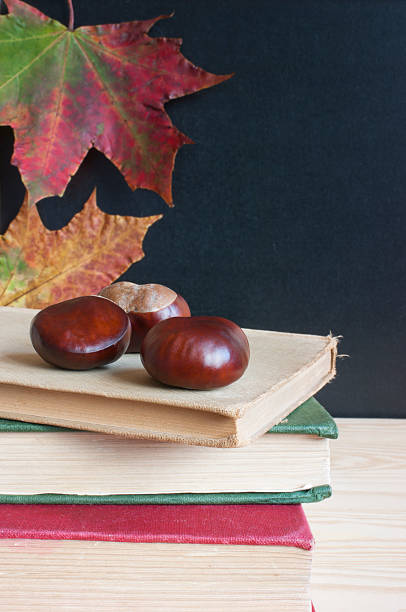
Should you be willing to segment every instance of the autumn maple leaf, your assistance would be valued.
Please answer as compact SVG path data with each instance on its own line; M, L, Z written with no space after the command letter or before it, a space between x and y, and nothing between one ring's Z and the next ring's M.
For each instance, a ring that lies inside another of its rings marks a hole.
M120 276L130 265L143 257L142 242L149 227L163 216L161 215L140 218L103 213L97 206L95 191L81 211L64 228L54 231L46 229L43 225L36 206L28 207L26 198L20 211L4 235L0 237L0 305L42 308L54 303L82 295L94 294Z
M181 39L149 38L148 31L162 16L149 20L69 29L20 0L5 0L10 14L0 16L0 124L11 125L15 133L15 147L12 161L19 169L28 193L29 205L47 196L62 195L70 178L77 170L92 145L105 154L120 169L132 190L139 187L155 190L168 204L172 205L171 178L176 153L182 145L192 141L173 126L163 106L166 102L214 85L232 75L219 76L207 72L189 62L180 53Z

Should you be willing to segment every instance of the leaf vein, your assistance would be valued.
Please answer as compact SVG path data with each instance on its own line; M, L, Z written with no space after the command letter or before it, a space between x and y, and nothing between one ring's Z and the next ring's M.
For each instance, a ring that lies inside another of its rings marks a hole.
M92 46L101 53L114 58L123 64L129 64L133 66L136 65L140 67L155 73L157 75L162 75L166 76L173 77L173 73L169 72L169 71L162 68L158 69L149 65L145 65L138 60L133 61L123 55L118 54L113 51L107 49L103 46L99 45L93 41L90 37L85 35L81 32L80 37L85 39L86 43ZM151 38L152 41L157 39Z
M29 69L33 64L37 61L54 46L55 46L65 33L64 31L60 36L44 49L30 62L14 75L2 84L0 86L0 91L11 82L15 79L20 77L22 73Z
M19 42L24 42L28 40L34 40L46 38L53 37L61 35L61 33L53 33L51 34L46 34L38 36L30 36L23 38L18 38L0 39L0 44L3 44Z
M118 115L124 122L129 131L137 141L139 138L139 133L133 130L129 119L125 111L119 101L116 97L114 93L105 81L104 81L96 67L77 39L75 37L75 41L85 58L87 62L97 77L102 87L107 93L110 97L116 106L118 111Z
M9 301L3 305L8 306L15 301L31 293L34 293L38 291L45 285L52 282L60 277L66 276L66 275L83 266L90 261L95 258L100 254L104 253L104 249L99 247L92 250L90 254L77 262L73 265L64 268L52 276L46 278L40 283L24 291L17 294ZM133 259L134 263L140 259L139 255L138 258L134 260ZM122 240L122 235L119 239ZM142 252L142 247L139 247L141 250ZM104 224L106 221L104 219Z
M61 73L61 78L60 87L57 105L55 110L53 123L51 133L48 139L48 143L44 163L44 172L48 167L48 163L51 145L54 139L59 116L60 112L61 104L63 96L64 85L66 70L67 58L70 47L70 41L71 37L69 37L66 45L63 60L63 65Z

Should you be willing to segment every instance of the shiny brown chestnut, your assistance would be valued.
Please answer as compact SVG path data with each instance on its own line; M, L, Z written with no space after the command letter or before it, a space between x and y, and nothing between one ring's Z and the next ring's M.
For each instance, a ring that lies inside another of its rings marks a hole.
M141 349L141 360L148 373L155 379L168 385L190 389L208 390L228 385L241 377L248 365L250 353L248 339L240 327L231 321L220 317L210 316L196 316L191 318L179 317L167 319L155 325L145 336Z
M40 311L31 322L30 335L33 346L37 352L46 362L65 369L80 370L85 370L108 364L117 360L124 354L129 344L131 333L131 326L127 315L121 308L109 300L98 296L83 296L52 305Z
M158 284L151 284L139 285L131 282L121 281L108 286L102 289L98 294L111 300L120 306L129 316L132 328L130 344L127 353L140 352L142 341L149 330L160 321L172 317L190 317L190 309L184 298L168 287Z

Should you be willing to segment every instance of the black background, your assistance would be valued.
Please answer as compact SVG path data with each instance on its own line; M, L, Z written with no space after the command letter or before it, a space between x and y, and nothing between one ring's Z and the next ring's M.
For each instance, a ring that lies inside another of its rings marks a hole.
M150 34L183 37L183 54L197 65L217 74L236 73L230 81L166 105L174 124L197 143L183 147L177 157L173 180L174 208L170 210L156 194L143 190L131 191L118 171L99 153L92 150L62 199L52 198L38 204L43 220L51 230L63 226L81 207L96 184L99 204L105 212L142 216L163 213L165 218L150 229L144 244L146 256L122 277L137 282L159 282L178 290L188 301L194 314L215 314L227 317L246 327L319 334L343 334L340 351L351 356L338 362L338 377L317 396L334 416L405 417L404 385L405 305L406 85L406 1L257 0L74 0L76 26L141 19L175 11L175 16L156 25ZM2 194L2 232L15 214L24 196L18 171L9 164L13 143L11 128L0 127L0 182ZM67 24L67 4L62 0L36 0L31 4Z

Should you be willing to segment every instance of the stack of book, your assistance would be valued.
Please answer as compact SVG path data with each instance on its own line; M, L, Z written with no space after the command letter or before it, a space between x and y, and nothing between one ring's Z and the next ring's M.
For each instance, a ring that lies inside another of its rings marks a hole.
M33 590L32 578L52 581L56 594L61 586L61 570L68 554L78 562L78 577L83 585L82 601L94 602L95 568L82 562L91 542L98 541L98 559L121 555L123 571L117 578L124 589L130 589L132 610L176 609L311 611L310 576L313 540L301 503L319 501L331 495L329 440L337 437L337 426L323 407L312 396L335 375L336 340L330 337L247 330L251 351L250 364L242 379L226 388L205 392L165 388L148 377L137 355L127 355L107 368L79 373L58 370L42 362L29 343L28 328L35 311L0 307L0 527L3 578L0 583L4 596L11 595L18 609L14 584L16 563L25 565L18 587L21 599ZM10 538L49 539L69 542L69 548L54 548L51 560L41 548L17 549L6 545ZM110 576L108 563L99 570Z

